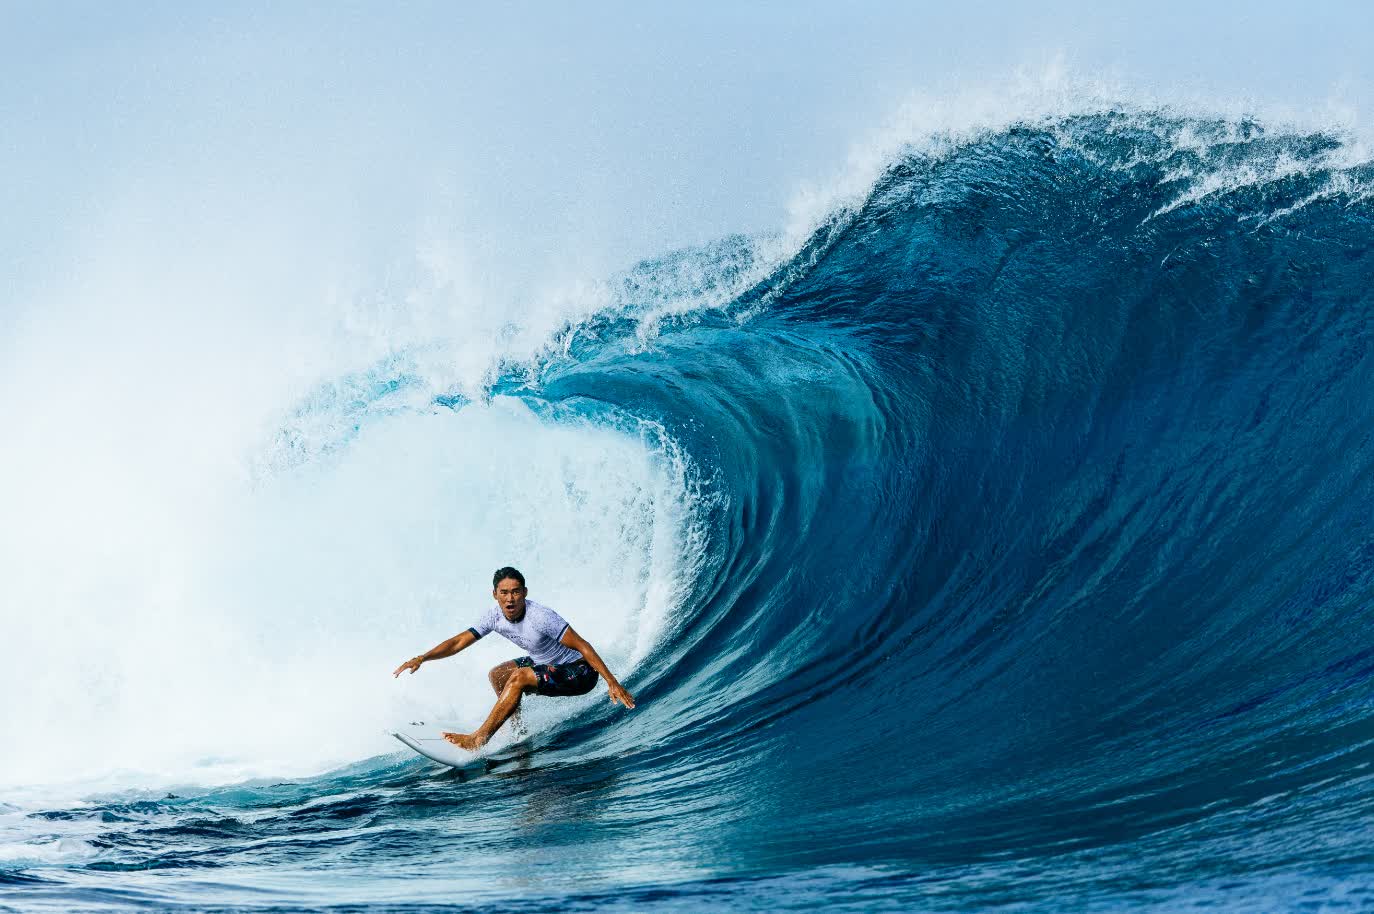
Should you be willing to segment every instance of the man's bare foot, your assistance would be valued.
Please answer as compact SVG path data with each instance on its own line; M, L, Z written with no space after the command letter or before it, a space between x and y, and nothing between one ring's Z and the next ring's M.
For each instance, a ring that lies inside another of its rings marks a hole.
M445 740L469 751L475 751L483 745L485 741L478 738L476 734L462 734L450 732L443 732L443 736Z

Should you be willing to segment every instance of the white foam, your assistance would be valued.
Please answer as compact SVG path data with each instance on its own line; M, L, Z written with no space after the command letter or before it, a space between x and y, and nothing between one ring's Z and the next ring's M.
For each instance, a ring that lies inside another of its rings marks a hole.
M47 866L88 862L99 857L101 852L89 843L80 839L63 838L59 839L12 843L0 843L0 863L8 864L43 865Z
M335 464L318 473L304 470L242 495L242 501L183 553L194 567L177 569L177 579L154 575L137 593L110 600L98 610L116 617L96 643L72 644L64 661L71 683L49 678L49 691L7 711L9 731L29 734L5 760L11 779L84 774L113 765L219 782L258 773L299 774L379 750L373 735L391 720L442 710L449 718L479 720L491 703L484 670L512 651L492 638L464 655L393 682L389 672L400 662L467 627L485 604L490 570L509 561L526 569L534 596L556 606L624 672L649 649L671 605L683 533L690 521L681 468L648 451L642 443L606 429L545 426L512 400L490 406L390 419L367 431ZM7 660L29 674L23 657Z
M156 193L142 200L132 189L93 212L71 241L64 268L11 312L0 340L0 506L0 740L0 793L66 783L44 803L95 790L303 775L395 748L380 729L419 712L480 719L490 705L484 665L507 655L494 639L467 655L393 682L395 665L467 626L486 599L490 572L508 562L526 570L534 595L564 612L613 662L627 668L643 658L666 627L691 568L695 494L686 462L653 426L558 425L488 391L499 370L536 361L569 330L611 301L609 283L489 276L468 249L439 234L419 244L414 261L384 275L343 268L332 240L301 248L298 223L289 230L230 200L185 243ZM409 385L373 402L347 380L379 371ZM457 411L433 406L434 396L459 393L474 401ZM279 448L287 431L296 448L291 460Z

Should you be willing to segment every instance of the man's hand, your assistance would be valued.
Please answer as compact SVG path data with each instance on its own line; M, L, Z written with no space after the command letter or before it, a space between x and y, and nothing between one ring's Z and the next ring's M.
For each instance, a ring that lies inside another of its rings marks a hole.
M636 706L633 696L629 693L618 683L608 683L610 699L613 703L618 702L628 709L632 709Z
M409 669L412 675L423 664L424 659L418 656L407 661L398 667L393 674L393 678L398 677L401 672Z

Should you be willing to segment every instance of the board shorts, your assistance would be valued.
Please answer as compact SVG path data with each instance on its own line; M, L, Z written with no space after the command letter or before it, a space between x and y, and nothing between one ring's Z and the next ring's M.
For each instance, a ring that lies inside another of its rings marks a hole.
M577 696L585 694L593 688L599 679L599 674L584 660L579 660L569 664L535 664L530 656L524 656L513 660L517 667L527 667L535 672L537 679L536 694L547 696Z

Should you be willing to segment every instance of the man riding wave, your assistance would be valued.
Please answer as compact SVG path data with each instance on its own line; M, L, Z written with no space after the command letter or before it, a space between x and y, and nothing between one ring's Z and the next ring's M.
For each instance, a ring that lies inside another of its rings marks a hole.
M493 630L530 653L526 656L504 662L491 669L487 677L499 698L484 723L471 734L444 732L444 739L470 751L480 748L517 711L524 693L552 696L574 696L588 693L600 678L607 681L610 699L632 710L635 706L634 699L610 672L594 648L553 609L528 599L524 575L509 565L497 570L493 577L493 596L497 604L489 608L475 625L396 668L394 678L407 669L413 674L425 662L455 655Z

